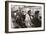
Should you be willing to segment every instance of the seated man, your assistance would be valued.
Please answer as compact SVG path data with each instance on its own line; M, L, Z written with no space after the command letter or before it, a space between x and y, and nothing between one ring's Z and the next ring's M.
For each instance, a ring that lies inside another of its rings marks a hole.
M32 20L31 20L34 25L31 27L40 27L41 25L41 21L38 19L39 15L39 11L35 11L35 14Z

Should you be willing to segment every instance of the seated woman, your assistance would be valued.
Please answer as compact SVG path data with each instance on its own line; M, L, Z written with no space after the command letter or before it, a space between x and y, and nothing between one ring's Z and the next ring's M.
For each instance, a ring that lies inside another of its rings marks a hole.
M17 16L19 17L15 17L18 19L16 19L16 23L22 28L26 28L26 26L24 22L25 20L25 16L23 12L24 12L23 10L21 14L21 12L16 15Z

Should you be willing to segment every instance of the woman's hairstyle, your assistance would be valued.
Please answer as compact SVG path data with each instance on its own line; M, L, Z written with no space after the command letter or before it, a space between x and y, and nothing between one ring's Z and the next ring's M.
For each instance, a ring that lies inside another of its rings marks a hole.
M30 13L32 11L30 10L27 12Z

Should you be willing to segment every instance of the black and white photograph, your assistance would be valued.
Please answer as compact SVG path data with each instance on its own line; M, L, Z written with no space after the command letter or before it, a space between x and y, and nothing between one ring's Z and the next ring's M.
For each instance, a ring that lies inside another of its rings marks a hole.
M44 3L40 3L42 4L39 3L35 3L31 2L33 3L29 2L31 3L25 2L26 3L20 2L8 2L8 31L10 32L23 31L38 31L36 30L41 31L39 30L44 30Z
M39 6L30 6L18 5L12 5L11 8L11 17L12 23L11 27L14 28L28 28L37 27L41 27L41 21L42 17L41 12L41 7Z

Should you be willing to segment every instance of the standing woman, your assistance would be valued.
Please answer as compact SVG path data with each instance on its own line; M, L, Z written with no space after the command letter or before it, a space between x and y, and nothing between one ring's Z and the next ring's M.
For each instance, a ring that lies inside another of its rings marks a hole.
M27 27L31 27L32 23L31 22L31 10L29 10L26 15L25 23Z

